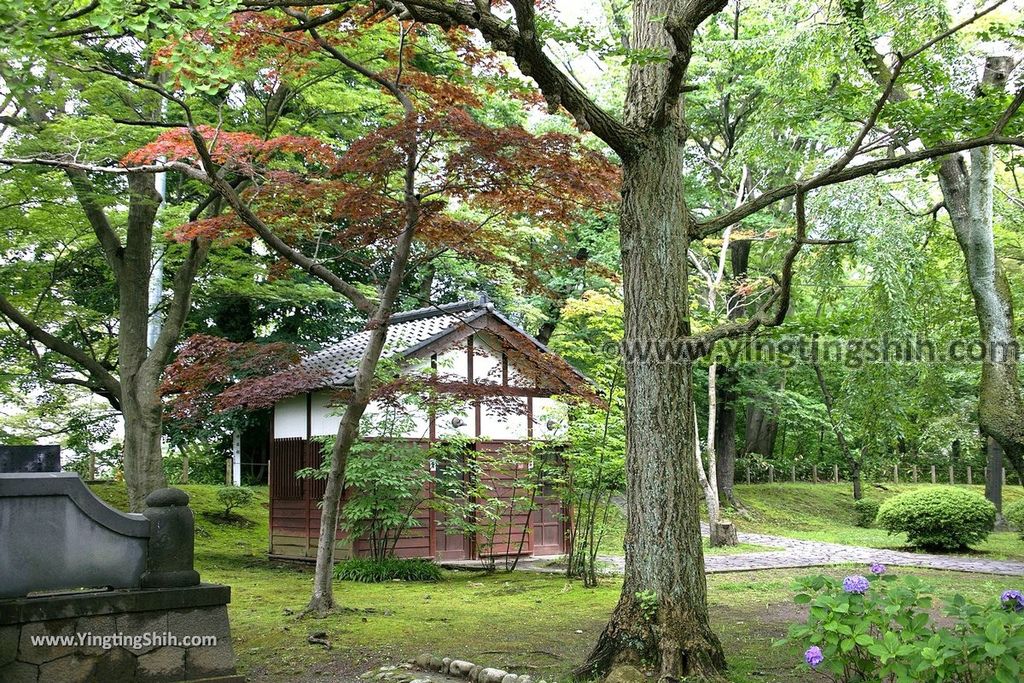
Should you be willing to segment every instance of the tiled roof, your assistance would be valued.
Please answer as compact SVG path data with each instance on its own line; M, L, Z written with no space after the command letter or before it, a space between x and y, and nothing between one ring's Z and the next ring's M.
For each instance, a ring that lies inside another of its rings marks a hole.
M469 323L493 310L493 305L483 299L413 310L393 315L390 319L382 358L407 357L424 346L453 330L461 324ZM357 367L371 335L371 331L365 330L326 347L302 360L302 367L321 377L318 388L338 388L352 385L357 371Z

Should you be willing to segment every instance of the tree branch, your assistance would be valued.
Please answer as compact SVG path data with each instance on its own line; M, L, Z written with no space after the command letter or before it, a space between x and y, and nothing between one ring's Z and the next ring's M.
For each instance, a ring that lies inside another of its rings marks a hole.
M664 27L671 37L675 50L670 59L667 79L659 103L656 108L652 124L655 128L662 128L671 121L672 113L679 101L681 94L685 91L684 82L692 56L694 34L701 23L714 14L722 10L727 5L727 0L690 0L681 4L679 10L665 19Z
M0 295L0 313L20 328L32 339L42 344L49 349L67 358L84 369L94 382L120 401L121 393L121 386L119 381L105 368L98 362L80 349L46 331L34 321L23 314L2 295Z
M802 187L808 190L837 184L863 177L897 169L913 164L980 147L995 145L1008 145L1024 147L1024 137L1009 137L1001 135L989 134L983 136L939 144L932 147L907 153L890 159L883 159L847 167L837 171L827 169L805 183L793 183L773 189L720 216L695 224L694 239L701 239L743 219L778 201L795 195Z
M511 4L515 12L516 26L490 12L485 2L472 5L444 0L382 0L379 5L420 21L445 27L459 25L477 29L494 48L507 54L515 60L521 72L536 82L552 111L562 106L572 115L581 130L591 131L605 142L623 159L633 157L638 151L638 132L626 126L596 104L545 54L542 41L536 27L532 0L512 0Z

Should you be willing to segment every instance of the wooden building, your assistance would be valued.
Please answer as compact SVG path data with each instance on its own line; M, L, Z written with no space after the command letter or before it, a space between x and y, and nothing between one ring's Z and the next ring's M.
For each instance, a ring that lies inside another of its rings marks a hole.
M565 407L552 396L594 396L586 378L482 299L400 313L391 317L384 357L397 362L404 372L432 377L437 387L458 397L454 413L414 415L414 425L402 438L424 444L455 435L470 437L474 452L492 451L549 438L566 427ZM291 559L315 559L325 481L295 477L295 470L319 467L322 461L320 436L334 435L369 334L366 330L326 347L302 360L301 371L314 378L306 392L279 400L274 406L270 453L270 556ZM500 529L486 550L480 539L453 532L429 502L434 492L428 489L415 513L416 523L405 531L395 547L396 556L457 560L475 559L486 553L500 555L519 552L519 539L524 539L522 555L556 555L564 553L568 512L551 490L542 490L528 519L525 514L513 514L507 528ZM339 530L337 557L366 554L367 539L349 539ZM500 396L504 408L494 408L488 396ZM367 413L382 409L372 402ZM505 495L498 481L498 495Z

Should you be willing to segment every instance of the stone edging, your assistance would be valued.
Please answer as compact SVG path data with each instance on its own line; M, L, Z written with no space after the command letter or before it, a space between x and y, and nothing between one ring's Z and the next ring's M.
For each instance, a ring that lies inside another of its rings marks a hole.
M360 677L365 680L393 681L397 683L431 683L431 679L417 676L411 669L415 667L425 672L438 673L448 676L465 679L471 683L548 683L542 679L535 681L531 676L514 674L500 669L481 666L470 661L426 654L422 654L403 665L395 666L387 666L368 672Z

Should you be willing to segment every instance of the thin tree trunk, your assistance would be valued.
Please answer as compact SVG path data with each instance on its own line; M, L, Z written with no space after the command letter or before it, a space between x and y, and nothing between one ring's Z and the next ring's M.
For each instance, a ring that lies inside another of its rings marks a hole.
M834 402L833 397L829 389L822 370L820 364L814 362L813 366L826 409L830 424L842 451L844 458L851 466L851 477L853 485L853 496L856 501L862 499L861 462L859 457L854 457L842 429L834 415Z
M333 586L333 572L337 530L348 456L358 436L360 421L370 401L377 366L387 338L388 320L399 294L411 253L412 243L418 227L421 211L420 200L416 188L416 177L418 164L418 135L413 129L405 145L406 155L403 192L404 216L403 229L394 247L387 279L374 313L366 326L371 330L367 346L360 360L353 383L353 389L340 422L331 455L331 461L321 509L321 522L312 595L305 612L323 614L334 607ZM404 107L407 119L415 116L415 110L409 98L394 85L394 94Z
M1002 491L1003 479L1002 474L1004 465L1003 458L1003 450L999 443L990 436L987 440L987 464L985 486L985 496L996 508L996 515L995 530L1008 530L1008 525L1002 513Z

